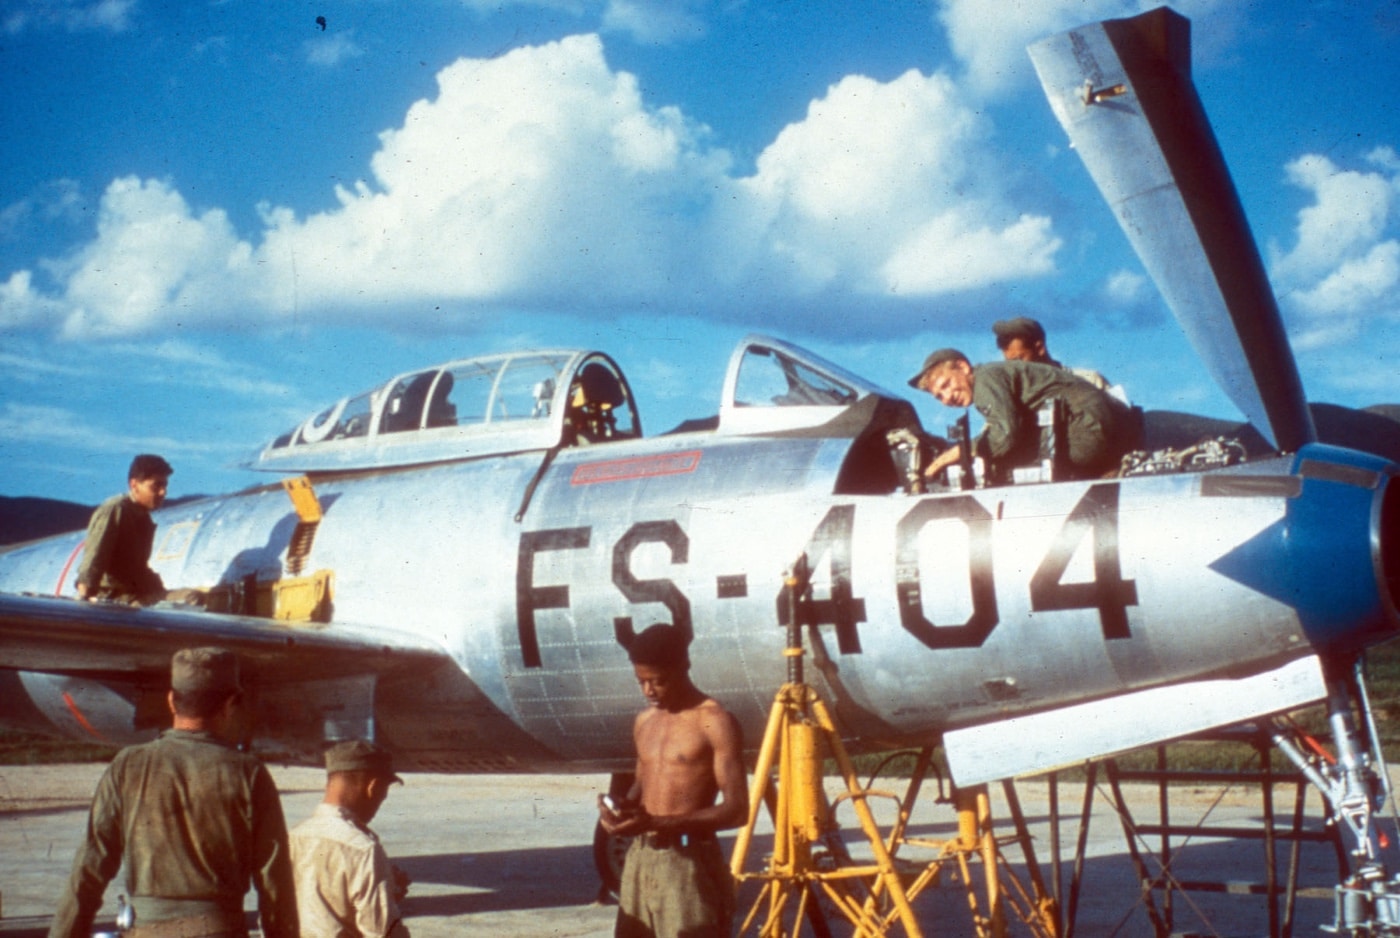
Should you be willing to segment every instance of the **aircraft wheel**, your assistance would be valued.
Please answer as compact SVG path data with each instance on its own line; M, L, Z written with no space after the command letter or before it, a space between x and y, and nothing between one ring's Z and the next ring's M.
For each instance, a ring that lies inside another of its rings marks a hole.
M617 836L609 834L599 821L595 826L593 845L594 862L601 881L600 900L616 901L620 891L620 880L625 857L633 838L629 836Z

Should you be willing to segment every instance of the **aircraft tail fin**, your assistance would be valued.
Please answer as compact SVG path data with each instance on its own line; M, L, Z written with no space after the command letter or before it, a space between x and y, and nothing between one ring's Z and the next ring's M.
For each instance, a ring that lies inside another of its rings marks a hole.
M1055 113L1190 341L1219 385L1252 423L1281 451L1292 452L1317 438L1297 369L1265 269L1219 147L1191 79L1189 20L1164 7L1135 17L1087 25L1033 44L1028 51Z

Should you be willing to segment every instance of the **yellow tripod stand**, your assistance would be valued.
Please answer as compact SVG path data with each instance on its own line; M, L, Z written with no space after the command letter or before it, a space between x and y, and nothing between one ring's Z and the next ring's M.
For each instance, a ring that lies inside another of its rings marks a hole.
M1059 936L1058 911L1045 893L1029 848L1029 836L1022 829L1016 838L1026 853L1033 886L1027 891L1007 866L994 832L986 786L954 790L952 800L958 819L958 835L949 841L907 837L910 814L932 760L931 748L921 750L905 798L862 787L826 705L804 679L800 605L808 587L805 555L784 580L788 598L787 680L774 699L755 767L746 826L739 830L730 867L738 888L755 881L762 887L742 919L738 935L760 938L795 938L809 917L819 938L829 935L823 910L813 907L821 898L854 926L853 938L882 938L897 924L908 938L923 938L910 903L948 867L962 881L975 932L981 938L1004 938L1008 932L1008 906L1031 934L1040 938ZM874 862L854 864L838 838L822 770L827 756L835 761L846 789L833 802L850 800ZM766 869L758 872L743 871L759 812L772 794L774 802L774 847ZM899 803L898 815L886 841L882 836L870 806L871 797L890 797ZM897 867L894 853L906 844L936 850L932 862L909 864L907 879ZM971 860L981 860L985 907L979 900Z
M851 762L824 702L805 682L798 605L806 586L805 556L786 580L789 611L787 648L788 678L775 697L755 767L747 823L739 832L730 869L739 884L755 879L763 884L759 896L742 921L739 935L754 934L762 938L788 938L798 933L815 897L823 895L856 927L855 936L882 936L896 919L910 938L923 938L909 901L868 803L868 792L859 785ZM823 782L823 761L828 754L835 760L846 783L846 791L875 858L872 865L837 864L820 856L820 847L830 831L829 808ZM766 871L744 873L743 869L760 808L766 801L775 764L777 769L774 849Z

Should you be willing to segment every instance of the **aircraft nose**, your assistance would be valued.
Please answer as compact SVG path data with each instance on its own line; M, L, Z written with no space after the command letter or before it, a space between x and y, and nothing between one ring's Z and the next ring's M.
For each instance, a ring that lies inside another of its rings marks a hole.
M1349 654L1400 635L1400 467L1367 454L1311 443L1299 451L1292 466L1292 492L1286 497L1283 517L1210 564L1218 572L1292 609L1310 646L1324 653Z
M1383 642L1400 634L1400 474L1400 467L1350 451L1324 446L1303 447L1296 469L1302 479L1302 494L1289 509L1288 536L1293 542L1291 570L1299 615L1310 638L1320 647L1347 652Z

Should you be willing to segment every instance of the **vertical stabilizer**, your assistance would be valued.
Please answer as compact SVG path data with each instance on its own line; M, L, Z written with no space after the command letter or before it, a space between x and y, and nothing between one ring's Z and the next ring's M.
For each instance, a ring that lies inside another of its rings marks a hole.
M1028 49L1052 108L1190 341L1219 385L1252 423L1280 450L1290 452L1317 437L1276 302L1232 180L1191 79L1189 21L1164 7L1132 18L1087 25L1038 42Z

